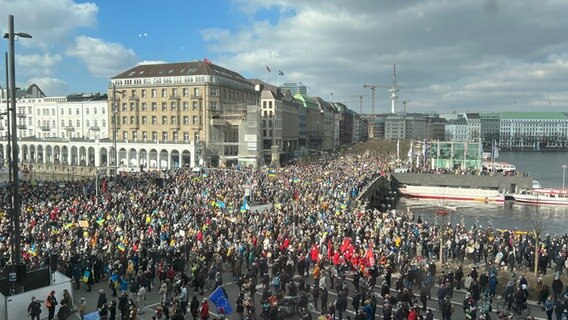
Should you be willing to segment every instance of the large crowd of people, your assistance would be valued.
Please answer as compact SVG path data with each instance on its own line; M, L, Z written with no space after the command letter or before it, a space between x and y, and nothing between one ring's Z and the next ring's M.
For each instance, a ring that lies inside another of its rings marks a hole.
M22 257L29 269L46 267L55 254L58 258L58 268L73 279L77 290L89 290L96 281L108 281L110 290L101 292L97 307L102 318L134 319L143 311L146 291L158 290L162 302L155 312L155 319L183 319L189 312L194 319L209 317L209 302L203 298L203 291L223 286L222 274L231 273L240 290L238 296L228 297L240 318L277 319L284 309L309 319L314 308L326 319L342 319L348 317L346 310L353 311L356 319L432 319L432 311L426 307L426 300L434 296L445 319L450 319L454 309L448 301L455 288L468 290L469 295L464 303L464 312L470 320L486 316L480 302L496 293L498 273L502 271L530 270L538 256L541 273L554 272L558 276L550 286L541 282L536 300L556 312L560 320L568 306L568 296L560 278L565 275L568 235L546 236L537 248L532 234L457 224L447 226L435 225L411 214L394 210L383 212L358 206L356 199L366 186L381 174L388 173L392 158L367 153L362 155L331 155L277 169L243 169L194 171L183 169L166 172L138 172L120 176L110 181L102 178L100 197L96 197L92 181L22 183L21 189ZM4 209L0 225L0 268L5 269L11 262L9 203L7 194L0 203ZM526 302L527 284L523 277L501 285L511 306ZM441 252L448 266L437 271L436 263ZM271 203L259 211L250 211L256 203ZM474 265L474 270L463 270L465 265ZM260 301L260 310L254 306Z

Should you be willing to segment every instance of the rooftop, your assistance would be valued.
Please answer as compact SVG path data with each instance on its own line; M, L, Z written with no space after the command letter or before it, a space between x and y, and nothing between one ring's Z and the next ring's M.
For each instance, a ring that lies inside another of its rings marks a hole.
M568 120L568 114L561 112L503 112L500 117L503 119L509 119L530 120Z
M111 79L151 78L154 77L171 77L180 76L203 75L218 75L230 79L251 84L242 76L235 72L214 64L208 61L193 61L191 62L165 63L159 64L144 64L138 65L115 76Z

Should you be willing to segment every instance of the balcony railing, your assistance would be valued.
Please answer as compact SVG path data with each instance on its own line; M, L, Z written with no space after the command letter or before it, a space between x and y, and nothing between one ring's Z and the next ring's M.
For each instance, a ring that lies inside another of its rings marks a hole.
M41 130L46 131L50 131L50 126L41 126L41 128L40 126Z
M17 113L17 117L20 118L26 118L26 114L24 113Z
M23 130L27 129L27 125L17 125L17 128Z

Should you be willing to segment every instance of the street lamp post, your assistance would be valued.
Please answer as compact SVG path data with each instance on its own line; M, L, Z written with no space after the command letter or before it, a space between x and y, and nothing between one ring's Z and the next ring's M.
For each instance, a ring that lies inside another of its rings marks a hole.
M10 132L11 128L10 123L10 101L9 99L10 95L8 87L10 87L9 80L9 73L8 68L9 70L8 54L9 53L5 52L5 56L6 78L6 110L5 114L7 119L6 125L7 125L6 129L7 135L7 148L6 152L7 156L7 160L9 175L9 182L12 183L12 173L10 169L11 167L11 136Z
M562 165L563 173L562 189L564 191L565 186L565 182L566 172L567 165Z
M18 267L21 263L20 232L20 203L18 167L18 156L17 135L17 122L16 99L15 63L15 37L26 38L31 38L31 35L24 33L14 33L14 16L9 14L9 21L8 32L4 36L9 42L9 62L10 74L9 74L11 106L11 128L12 150L12 206L13 244L13 260L14 264Z

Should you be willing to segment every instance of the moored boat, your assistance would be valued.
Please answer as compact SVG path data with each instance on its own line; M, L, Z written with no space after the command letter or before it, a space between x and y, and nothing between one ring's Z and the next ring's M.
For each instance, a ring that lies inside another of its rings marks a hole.
M415 186L410 185L399 188L399 192L406 197L411 197L429 199L440 199L451 200L468 201L491 202L504 202L506 197L497 190L491 190L471 188L448 187L434 186Z
M554 188L535 188L531 190L523 191L519 194L514 194L512 195L515 201L519 202L526 203L541 205L568 205L568 189Z

